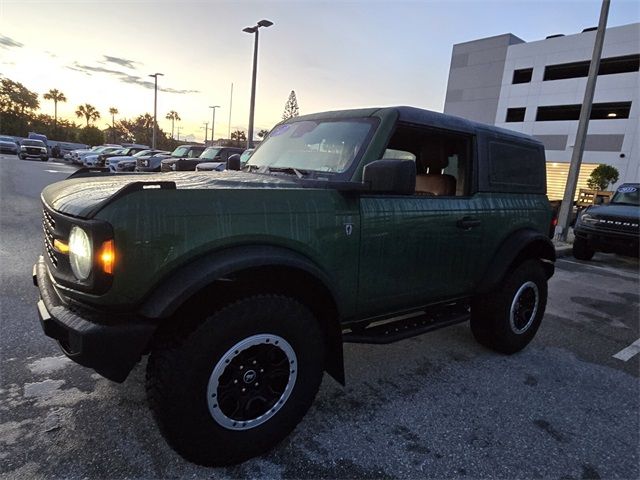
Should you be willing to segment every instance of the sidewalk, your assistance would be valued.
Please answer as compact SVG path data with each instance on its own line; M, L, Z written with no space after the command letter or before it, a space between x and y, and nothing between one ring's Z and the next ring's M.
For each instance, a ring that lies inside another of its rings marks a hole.
M573 232L573 228L570 228L567 237L567 242L563 242L555 239L552 239L556 252L556 257L559 258L572 255L572 246L574 238Z

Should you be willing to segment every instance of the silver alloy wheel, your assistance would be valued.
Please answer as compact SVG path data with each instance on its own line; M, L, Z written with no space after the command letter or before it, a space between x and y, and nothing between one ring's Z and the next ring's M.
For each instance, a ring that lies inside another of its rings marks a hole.
M512 331L517 334L522 334L530 327L534 320L537 313L539 302L539 293L538 286L532 281L527 281L519 288L515 294L511 305L509 318Z
M271 418L284 406L294 387L297 376L297 358L291 345L281 337L273 334L259 334L247 338L237 343L222 356L215 366L209 380L207 390L207 403L211 416L220 426L232 430L247 430L262 424Z

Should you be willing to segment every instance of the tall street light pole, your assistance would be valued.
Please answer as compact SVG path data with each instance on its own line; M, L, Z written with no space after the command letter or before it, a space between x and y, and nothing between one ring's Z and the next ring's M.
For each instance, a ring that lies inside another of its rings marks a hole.
M148 76L155 78L154 79L154 122L152 136L152 149L156 149L156 141L157 119L157 86L158 76L163 76L163 73L155 73Z
M212 115L212 119L211 138L211 144L212 146L215 138L214 134L215 128L215 118L216 108L220 108L220 106L209 106L209 108L211 108L213 112Z
M604 40L610 0L603 0L590 64L585 92L579 118L578 127L563 199L558 217L558 223L555 233L556 239L566 243L574 197L583 155L596 84L597 77Z
M253 69L252 76L252 82L251 93L249 122L247 140L247 148L253 148L253 142L254 117L255 109L255 94L256 86L257 64L258 40L258 31L260 27L268 27L273 25L273 22L263 19L258 22L255 26L243 28L243 32L255 34L254 43Z

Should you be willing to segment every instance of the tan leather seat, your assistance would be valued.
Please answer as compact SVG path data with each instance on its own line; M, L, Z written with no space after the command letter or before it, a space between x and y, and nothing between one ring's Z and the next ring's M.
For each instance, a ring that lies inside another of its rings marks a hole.
M416 175L416 194L428 195L430 194L438 196L455 196L456 190L456 180L453 176L444 174L425 174L425 175Z
M421 154L422 165L427 171L427 173L416 176L416 195L455 196L456 192L456 178L447 174L441 173L448 165L448 161L446 157L429 158L429 150L425 149Z

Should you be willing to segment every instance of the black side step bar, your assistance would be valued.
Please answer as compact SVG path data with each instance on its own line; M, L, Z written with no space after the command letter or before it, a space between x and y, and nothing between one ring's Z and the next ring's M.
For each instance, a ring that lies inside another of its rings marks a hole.
M454 311L448 311L428 312L423 315L412 317L377 325L359 330L353 330L343 334L343 342L350 343L387 344L419 335L445 327L468 321L470 317L469 311L458 308Z

